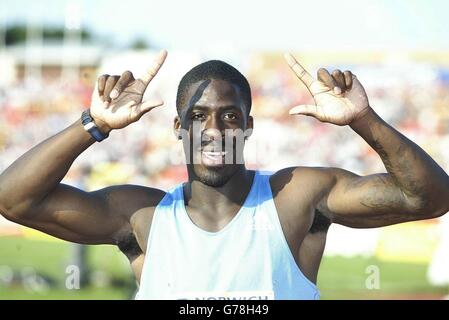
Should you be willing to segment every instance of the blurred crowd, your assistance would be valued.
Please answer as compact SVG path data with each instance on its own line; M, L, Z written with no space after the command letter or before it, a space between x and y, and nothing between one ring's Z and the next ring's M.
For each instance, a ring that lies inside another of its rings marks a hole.
M316 119L288 115L289 108L297 104L313 102L309 93L278 56L260 54L244 56L237 66L247 77L251 85L253 98L252 113L255 119L253 136L248 140L245 156L249 167L267 170L276 170L286 166L300 165L315 166L334 166L344 168L360 174L368 174L385 170L379 158L367 144L348 128L319 123ZM87 190L93 190L112 184L131 183L148 185L166 189L187 178L181 144L175 137L171 129L175 112L174 99L179 78L165 76L155 90L167 102L165 107L156 109L136 123L123 130L113 132L110 138L90 148L77 159L64 181ZM389 123L427 151L445 170L449 170L449 83L446 70L435 65L410 62L400 66L392 66L387 63L378 62L374 64L349 64L324 66L331 69L339 67L353 70L367 90L372 107ZM82 110L88 106L95 81L83 81L82 77L76 81L63 83L58 79L47 79L38 82L20 81L11 86L0 88L0 173L22 154L38 143L68 126L79 118ZM201 61L199 56L185 71ZM312 72L321 66L309 64Z

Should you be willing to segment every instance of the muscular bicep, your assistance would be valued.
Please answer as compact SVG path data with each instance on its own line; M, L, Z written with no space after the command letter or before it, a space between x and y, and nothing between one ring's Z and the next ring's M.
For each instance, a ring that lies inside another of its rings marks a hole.
M91 192L87 192L65 184L61 184L40 202L32 207L27 213L22 215L15 222L41 231L67 241L90 244L116 244L118 237L122 234L131 232L130 217L138 210L155 204L163 195L162 191L150 188L128 185L114 186Z
M110 210L110 206L108 203L108 190L104 189L93 192L87 192L65 184L59 184L56 188L37 204L32 205L28 211L18 217L15 222L38 230L64 240L81 243L97 244L102 243L113 243L113 236L123 225L125 221L120 215L115 215Z
M352 227L364 228L377 227L410 221L419 219L416 214L411 214L414 210L413 200L407 197L400 188L396 186L391 176L386 173L382 173L365 176L360 176L345 170L333 168L324 169L326 174L330 175L330 184L328 191L323 199L320 203L320 208L330 214L333 222Z

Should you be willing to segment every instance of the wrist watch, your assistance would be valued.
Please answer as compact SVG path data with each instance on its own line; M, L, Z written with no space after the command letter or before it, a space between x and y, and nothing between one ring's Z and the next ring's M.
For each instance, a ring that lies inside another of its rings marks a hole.
M82 112L81 120L85 130L97 141L99 142L105 139L109 136L109 134L105 134L99 130L93 119L90 114L90 109L88 109Z

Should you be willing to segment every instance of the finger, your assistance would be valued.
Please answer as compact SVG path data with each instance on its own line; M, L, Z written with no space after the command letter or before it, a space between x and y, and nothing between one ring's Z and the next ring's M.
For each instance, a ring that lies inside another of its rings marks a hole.
M119 79L115 85L113 89L110 94L110 97L113 99L117 98L123 91L128 85L130 82L134 81L133 73L129 71L125 71Z
M112 90L116 84L120 77L118 76L112 76L108 77L105 85L104 94L104 101L111 102L111 99L110 94Z
M347 70L345 71L344 72L344 76L346 87L349 91L352 88L353 76L352 72Z
M140 79L145 87L143 89L144 91L150 82L158 72L161 67L163 64L167 56L167 51L163 50L158 53L152 65L148 70Z
M316 105L300 105L292 108L289 112L290 115L300 115L315 116L317 112L317 108Z
M327 87L333 90L335 94L340 94L341 92L341 88L339 88L336 81L335 80L325 68L320 68L317 73L318 80L325 84Z
M98 93L100 97L102 97L104 92L106 81L109 76L108 74L103 74L105 75L101 75L98 79Z
M293 71L297 76L307 87L309 89L314 80L312 76L302 67L294 57L292 54L288 53L287 52L284 56L288 64Z
M332 76L337 84L337 85L343 92L346 90L346 86L344 76L342 72L339 70L337 69L332 72Z

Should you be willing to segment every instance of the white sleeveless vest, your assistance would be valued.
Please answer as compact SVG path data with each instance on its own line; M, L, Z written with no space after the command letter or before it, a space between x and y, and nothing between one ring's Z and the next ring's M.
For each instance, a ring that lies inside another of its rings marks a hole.
M140 284L136 299L252 300L279 299L319 299L319 292L316 286L304 276L298 267L290 250L282 230L275 206L269 182L269 174L256 171L250 192L236 216L219 232L208 232L193 224L186 211L182 183L170 190L156 207L150 231Z

